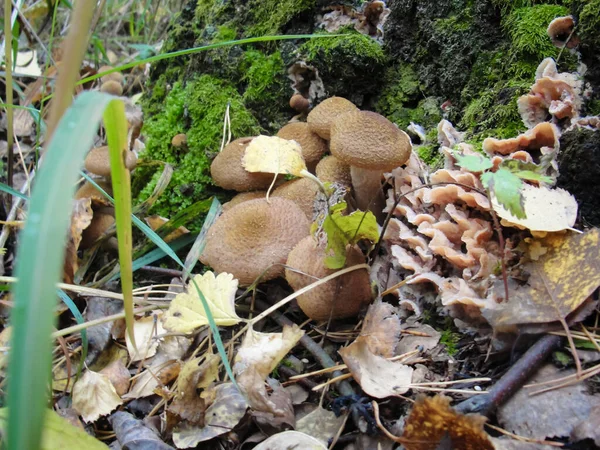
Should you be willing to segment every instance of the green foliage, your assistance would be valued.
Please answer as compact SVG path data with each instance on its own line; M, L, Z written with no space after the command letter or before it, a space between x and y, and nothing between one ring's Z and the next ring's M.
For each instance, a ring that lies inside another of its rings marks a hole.
M148 117L144 125L144 132L147 138L147 147L141 157L148 160L159 160L172 164L175 168L170 186L154 205L153 211L166 217L198 201L210 196L211 179L209 172L210 162L209 155L219 151L222 137L223 122L227 105L230 104L231 130L234 136L259 135L260 129L256 120L247 110L242 98L235 88L226 82L208 75L204 75L184 86L179 82L174 84L172 89L164 100L162 111ZM159 171L153 174L144 169L135 175L137 179L150 182L142 189L137 198L139 203L150 195L160 175ZM170 142L172 137L179 133L186 133L189 151L185 153L173 151Z
M513 48L520 53L533 56L540 60L547 57L556 57L558 50L551 42L547 35L546 31L549 24L554 18L567 15L569 10L564 6L543 4L519 8L512 10L504 19L502 25L505 30L511 38Z
M457 345L461 337L460 333L455 332L450 329L446 329L441 331L440 342L446 346L447 353L451 356L455 355L457 351Z
M378 242L379 236L378 227L375 216L370 212L356 211L348 215L343 215L348 206L344 201L331 207L329 213L323 223L323 230L327 235L327 252L332 251L333 254L325 257L325 265L331 269L340 269L344 267L346 260L346 249L347 245L353 245L364 238L374 243Z
M304 11L315 6L315 0L248 0L248 7L255 23L249 30L249 35L254 36L259 36L278 33L282 27L291 21L295 16Z
M414 148L415 152L418 154L419 158L423 161L433 169L440 168L443 166L443 161L444 157L438 150L439 146L434 144L426 144Z
M247 83L243 96L245 102L259 102L266 103L279 101L283 90L285 89L281 82L282 76L285 72L285 67L280 51L267 55L257 50L249 50L244 53L240 69L240 74L243 81Z
M380 64L386 62L386 56L380 44L370 37L354 31L350 31L350 33L328 39L310 39L299 48L299 53L304 56L309 61L317 59L321 60L326 65L338 65L343 61L347 62L350 59L370 60L374 63ZM330 33L322 33L326 35Z
M579 15L579 19L577 23L577 33L582 39L590 45L594 42L599 42L600 40L599 34L600 26L600 0L587 0Z
M493 166L492 161L488 158L486 158L482 155L463 155L455 152L454 156L456 159L458 165L472 172L483 172L492 168Z

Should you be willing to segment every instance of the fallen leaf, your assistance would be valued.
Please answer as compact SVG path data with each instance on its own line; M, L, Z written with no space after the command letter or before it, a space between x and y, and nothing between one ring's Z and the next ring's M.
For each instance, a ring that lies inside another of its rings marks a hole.
M232 274L222 272L216 278L213 272L209 271L202 275L196 275L193 279L204 296L216 324L220 326L232 326L243 320L236 315L234 302L239 280L234 279ZM164 317L164 326L168 331L183 333L188 333L198 328L209 324L205 310L196 290L194 283L190 281L186 292L178 294L172 301Z
M163 442L157 434L145 425L142 421L137 419L132 415L126 412L118 411L113 414L109 419L110 424L111 424L121 448L134 449L168 450L173 448Z
M360 335L364 337L370 352L376 355L389 358L395 355L395 350L400 338L401 328L400 318L397 314L397 309L389 303L381 301L377 301L369 306L363 324Z
M176 428L173 433L173 441L177 448L181 448L196 447L198 443L206 441L230 431L236 426L246 413L248 406L243 396L232 383L226 383L216 386L214 389L216 393L214 402L207 408L205 416L205 426L201 427L185 422Z
M52 410L46 410L46 414L43 423L42 441L38 450L84 449L89 450L108 450L108 446L91 436L84 430L73 425ZM0 408L0 432L2 436L6 436L8 416L8 408Z
M109 379L108 376L89 370L87 370L74 386L72 392L72 401L73 407L82 417L85 422L92 422L96 420L100 417L108 414L123 403Z
M352 344L339 350L341 356L351 373L356 382L360 385L364 392L373 397L378 398L384 398L404 394L409 390L412 379L413 369L408 366L398 362L393 362L372 353L369 349L367 339L363 336L359 336Z
M553 189L545 187L538 187L527 184L523 184L521 191L523 199L523 207L525 214L525 218L519 218L514 215L508 210L498 203L496 197L492 196L492 205L498 216L502 218L502 224L506 226L511 226L519 228L525 228L534 231L554 232L572 228L575 223L577 217L578 207L576 199L568 191L559 188Z
M204 358L200 357L189 360L182 366L177 382L177 389L172 403L169 407L169 411L192 423L203 424L205 408L205 400L198 395L197 388L205 388L215 381L218 375L218 369L220 358L216 355L208 353L206 359L200 364Z
M522 267L523 272L530 275L525 285L510 278L510 301L488 302L489 306L481 310L482 314L495 329L510 331L517 325L546 323L563 320L571 313L581 306L600 284L600 231L595 228L584 233L552 234L542 240L542 244L547 248L547 252L536 260L525 263ZM493 286L492 297L504 298L504 287L501 280Z
M337 434L344 422L344 416L337 417L332 411L328 411L319 406L312 412L297 420L295 430L311 436L321 441L324 445L328 445L329 441Z
M278 174L289 174L297 176L301 176L301 172L307 168L303 158L301 146L295 141L288 140L273 136L266 136L262 135L254 138L246 148L242 163L245 169L250 172L260 172Z
M153 215L145 218L145 220L148 225L153 231L157 231L158 229L169 221L169 219L162 217L158 215ZM176 229L163 238L164 241L168 243L190 232L185 226L181 226Z
M155 357L152 361L152 364L146 367L144 371L135 379L135 383L128 393L122 396L123 399L134 399L147 397L156 393L157 388L166 385L178 377L181 367L181 363L177 360L169 358L165 355L160 358Z
M442 334L429 325L416 323L415 324L403 329L424 334L428 336L421 336L407 333L403 334L396 349L396 354L403 354L418 349L423 352L430 350L436 347L439 342Z
M415 402L405 424L402 438L406 440L403 444L406 450L436 450L442 448L450 448L454 450L495 450L483 428L486 418L479 415L463 415L458 413L450 407L450 398L442 395L428 398L424 396ZM449 442L450 447L442 447L442 440Z
M122 360L119 358L112 362L100 371L99 373L103 375L107 376L110 381L115 388L116 392L119 396L126 394L129 388L130 380L131 377L129 371Z
M82 239L82 233L91 223L93 215L90 198L84 198L79 200L74 200L71 217L71 221L64 263L64 279L66 283L73 283L74 277L79 267L77 252Z
M299 405L303 403L308 399L309 393L306 389L298 384L291 384L284 388L289 394L291 399L294 406Z
M327 450L327 447L318 440L306 434L296 431L284 431L286 432L279 433L270 437L258 445L254 447L254 450L286 450L291 449L314 450Z
M523 200L522 191L524 184L522 180L507 169L501 168L494 172L486 172L480 176L482 184L488 188L492 195L492 200L494 201L510 212L511 215L521 219L525 219L525 212L523 204Z
M148 359L155 355L160 341L154 337L165 333L161 320L162 313L155 312L151 315L135 320L133 329L137 350L132 344L128 334L125 337L127 348L132 362Z
M597 418L594 414L594 410L600 408L600 395L590 395L584 383L577 383L532 396L531 393L548 386L541 386L521 389L497 410L497 417L501 426L511 432L529 438L542 440L555 437L568 437L580 427ZM575 370L561 370L551 365L545 365L527 382L531 384L545 382L575 374ZM579 436L579 439L594 438L594 434Z
M261 398L255 395L250 401L251 405L251 414L254 421L260 430L267 435L271 435L283 431L296 428L296 419L294 407L290 393L275 379L268 377L266 381L270 390L268 396L265 390ZM256 386L264 386L264 383L259 382L256 376Z

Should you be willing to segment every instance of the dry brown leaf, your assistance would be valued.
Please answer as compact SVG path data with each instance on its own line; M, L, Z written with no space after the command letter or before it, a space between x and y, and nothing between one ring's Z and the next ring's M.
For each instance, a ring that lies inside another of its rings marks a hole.
M564 320L567 316L581 306L600 284L600 231L596 228L581 234L574 233L549 235L541 242L549 250L536 261L532 261L523 265L523 271L531 276L523 286L513 282L509 302L487 302L493 306L482 309L482 314L496 330L512 330L516 325L539 324ZM493 297L504 298L504 288L500 282L494 286Z
M424 397L417 400L414 405L404 427L403 444L406 450L434 450L441 448L440 443L443 439L449 442L453 450L495 450L483 428L486 418L479 415L463 415L458 413L450 407L450 398L439 395L431 398Z
M130 379L131 377L129 371L121 358L115 360L108 365L99 372L100 373L107 376L115 388L116 391L119 396L126 394L129 388Z
M257 395L260 391L252 392L253 396L250 400L252 408L251 413L253 418L259 429L268 435L271 435L284 430L294 429L296 425L295 418L295 412L290 393L284 389L278 381L272 378L267 378L267 382L270 389L270 394L262 393L262 396ZM252 406L252 403L256 403L257 407Z
M369 349L367 339L363 336L359 336L352 344L339 350L339 352L356 382L358 382L364 392L373 397L378 398L384 398L404 394L409 390L412 379L413 369L408 366L398 362L393 362L372 353Z
M169 219L162 217L158 215L153 215L145 218L145 220L148 225L153 231L157 231L160 227L169 221ZM186 227L182 226L173 231L162 239L168 243L190 232Z
M369 349L373 354L388 358L394 356L396 347L400 338L401 326L400 320L395 307L388 303L378 301L368 307L360 335L365 337Z
M196 447L198 443L206 441L230 431L235 427L244 416L248 406L243 396L232 383L226 383L215 387L215 399L211 406L206 410L206 423L204 427L200 427L185 422L176 428L173 433L173 441L177 448L181 448Z
M148 359L155 355L160 341L154 336L165 334L165 331L162 325L162 313L155 313L155 314L138 319L134 321L134 333L137 350L132 344L127 333L126 338L127 349L132 362Z
M403 334L396 349L396 354L403 354L418 349L422 352L430 350L436 347L440 341L441 333L429 325L425 324L415 323L404 328L407 331L415 332L427 335L427 336L411 334L409 333Z
M312 412L297 420L295 430L307 434L321 441L324 445L328 445L329 440L335 436L344 422L344 416L337 417L332 411L328 411L319 406Z
M255 447L254 450L282 450L291 449L314 450L327 450L326 446L322 444L319 440L298 431L284 431L286 432L279 433L270 437Z
M74 275L78 269L78 260L77 253L82 237L82 233L91 223L93 215L91 205L91 201L88 197L82 199L73 201L73 206L67 246L65 255L64 266L64 279L66 283L73 283Z
M85 422L92 422L104 415L108 414L123 403L123 402L117 393L108 376L88 370L84 374L74 386L72 394L73 407L82 417Z
M150 365L142 372L140 376L135 379L135 383L129 392L121 397L124 399L134 399L146 397L155 394L156 389L169 383L178 377L181 368L181 364L178 360L169 359L163 360L163 358L158 359L155 357Z
M203 363L199 364L203 357L194 358L186 362L183 366L179 375L177 383L177 390L173 402L169 407L169 411L194 424L198 424L203 425L204 413L206 408L204 399L199 396L197 390L199 388L205 388L217 379L218 373L218 369L220 358L216 355L209 353Z

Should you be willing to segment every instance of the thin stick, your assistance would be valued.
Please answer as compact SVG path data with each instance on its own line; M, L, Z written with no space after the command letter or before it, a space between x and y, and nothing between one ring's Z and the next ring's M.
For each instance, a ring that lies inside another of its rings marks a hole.
M496 431L512 438L518 441L557 447L563 447L564 445L563 443L551 441L542 440L538 440L517 435L506 430L502 428L486 423L484 425Z
M5 95L7 107L6 110L7 125L6 129L7 133L7 160L7 185L12 188L13 184L13 132L14 120L13 99L12 52L13 51L12 40L13 36L12 31L12 23L11 19L12 5L11 0L5 0L4 5L4 31L5 45L4 49L5 65ZM12 204L12 197L7 197L9 206Z

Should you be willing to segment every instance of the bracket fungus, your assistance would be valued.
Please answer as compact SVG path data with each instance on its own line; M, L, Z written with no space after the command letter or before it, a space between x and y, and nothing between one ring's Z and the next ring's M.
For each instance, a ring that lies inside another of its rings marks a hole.
M369 275L366 269L346 274L308 291L298 297L298 305L307 316L314 320L328 320L330 316L335 319L356 316L372 299ZM319 245L312 236L307 236L300 241L289 254L286 265L291 269L286 269L285 274L286 279L292 288L296 291L314 282L316 278L322 278L336 272L325 267L325 259L327 255L323 247ZM365 263L365 257L357 246L347 247L346 256L347 267Z
M352 183L358 208L362 210L372 210L376 215L381 213L384 202L381 186L383 173L391 170L404 164L409 158L412 150L412 146L409 136L386 118L374 112L355 110L341 115L331 124L331 135L330 150L333 155L351 167L351 173Z
M272 198L270 203L263 199L250 200L236 205L221 215L210 228L207 235L205 248L199 259L202 263L210 266L217 272L228 272L238 279L240 286L249 286L261 275L263 282L283 275L285 263L289 253L300 240L309 234L310 223L305 214L294 202L281 198Z

